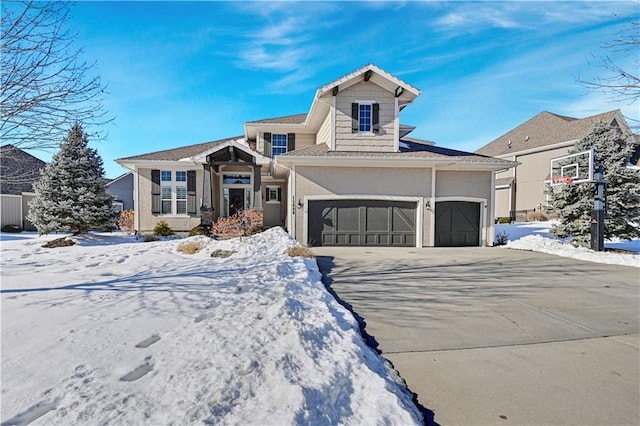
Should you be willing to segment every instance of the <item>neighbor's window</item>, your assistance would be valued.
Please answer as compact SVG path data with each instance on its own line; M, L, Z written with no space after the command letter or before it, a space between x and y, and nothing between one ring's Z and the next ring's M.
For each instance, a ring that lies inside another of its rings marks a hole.
M176 181L181 182L186 182L187 180L187 172L185 171L177 171L176 174Z
M371 132L372 128L372 104L368 103L359 103L359 132Z
M287 152L287 134L272 134L272 157L275 157L277 155L282 154Z
M170 171L161 171L161 181L166 182L170 182L172 179L172 172Z

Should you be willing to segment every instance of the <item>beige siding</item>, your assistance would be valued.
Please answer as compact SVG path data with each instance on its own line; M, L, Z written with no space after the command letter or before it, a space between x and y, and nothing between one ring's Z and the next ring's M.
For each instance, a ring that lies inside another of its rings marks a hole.
M317 135L316 140L316 144L325 143L329 148L331 145L331 112L326 117L319 129Z
M296 137L296 149L299 149L315 145L316 141L316 135L311 133L296 133L293 131L281 130L283 131L278 131L268 132L271 133L282 134L295 133ZM270 157L270 153L264 153L264 132L259 132L257 137L256 146L256 151L261 154Z
M140 232L150 232L160 220L165 220L172 229L177 232L183 232L188 231L201 223L200 216L189 217L187 216L171 216L152 214L151 201L151 169L138 169L139 177L138 187L139 205L139 210L135 213L139 215L140 223ZM203 170L196 170L196 200L198 207L202 199L202 188ZM163 170L177 170L175 169L167 168ZM181 170L187 170L186 168Z
M264 226L267 228L277 226L286 226L286 203L287 199L286 188L286 183L263 182L262 188L263 208L264 217L263 215ZM272 187L281 187L281 201L278 203L268 203L266 200L266 196L267 186Z
M8 225L17 225L21 227L23 226L22 206L22 197L18 195L10 195L2 194L0 197L0 227Z
M495 211L495 217L509 217L510 213L510 196L511 188L506 188L496 189L495 196L495 202L496 206Z
M320 167L297 167L296 169L296 204L303 201L305 196L318 195L346 195L400 196L423 197L429 197L431 189L431 169L401 168L376 168L364 167L360 168ZM295 218L296 234L298 241L303 241L304 225L304 211L296 206L295 211ZM425 227L424 240L428 242L429 227Z
M530 210L537 209L546 204L546 186L545 181L550 173L550 160L567 154L570 148L564 148L545 151L518 156L516 160L521 163L516 169L516 210Z
M394 129L395 101L394 94L370 81L356 84L338 93L336 104L336 151L369 151L390 152L394 151ZM379 134L363 135L352 132L351 104L358 101L368 100L380 104L379 116L380 120L380 130Z
M300 149L312 146L316 144L316 137L314 134L302 133L296 133L295 142L295 150Z
M436 176L436 197L451 197L455 196L484 198L489 201L491 197L491 176L492 172L488 171L437 171Z

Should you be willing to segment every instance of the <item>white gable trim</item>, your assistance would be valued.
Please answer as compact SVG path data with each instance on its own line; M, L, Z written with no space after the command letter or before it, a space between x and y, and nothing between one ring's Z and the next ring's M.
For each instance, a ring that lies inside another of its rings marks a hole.
M206 157L214 153L231 146L236 148L255 158L258 165L267 165L271 163L271 159L260 154L250 148L244 139L234 139L225 142L201 153L194 156L182 159L179 161L190 161L203 164L206 163Z

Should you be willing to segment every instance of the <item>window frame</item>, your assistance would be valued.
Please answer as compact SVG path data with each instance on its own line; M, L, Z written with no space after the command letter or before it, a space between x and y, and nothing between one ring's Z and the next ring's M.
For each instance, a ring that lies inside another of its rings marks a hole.
M279 186L268 185L266 188L266 203L269 204L280 204L281 202L281 187ZM272 198L272 191L276 192L275 193L275 197Z
M167 216L188 217L187 206L188 193L187 180L187 171L165 170L161 170L160 173L161 177L160 186L160 216ZM164 204L166 201L170 201L170 212L166 212L164 208ZM172 177L170 181L162 179L168 174ZM169 190L171 197L165 197L166 193L165 190ZM184 175L184 180L181 180L178 176L182 176L182 172ZM179 196L179 192L184 194L183 198ZM182 210L185 212L178 212Z
M370 136L375 136L376 134L373 129L374 129L374 106L377 102L374 100L357 100L352 101L358 105L357 111L358 111L357 121L358 123L358 130L355 134L359 135ZM361 106L369 106L369 111L368 124L369 130L361 130Z
M289 143L288 138L288 133L271 133L271 158L275 158L275 156L288 152L288 147ZM276 140L282 139L280 138L284 136L284 147L280 145L280 144L276 146ZM275 153L276 147L280 151ZM284 149L284 151L280 150Z

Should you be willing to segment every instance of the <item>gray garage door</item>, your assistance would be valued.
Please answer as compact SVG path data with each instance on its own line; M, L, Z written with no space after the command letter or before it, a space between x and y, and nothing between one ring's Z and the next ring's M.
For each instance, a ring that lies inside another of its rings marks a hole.
M416 245L416 203L409 202L362 200L320 200L308 202L308 243L312 246L401 246L412 247Z
M435 238L435 245L441 247L466 246L479 246L480 222L480 203L455 201L448 201L446 202L436 202L436 209Z

